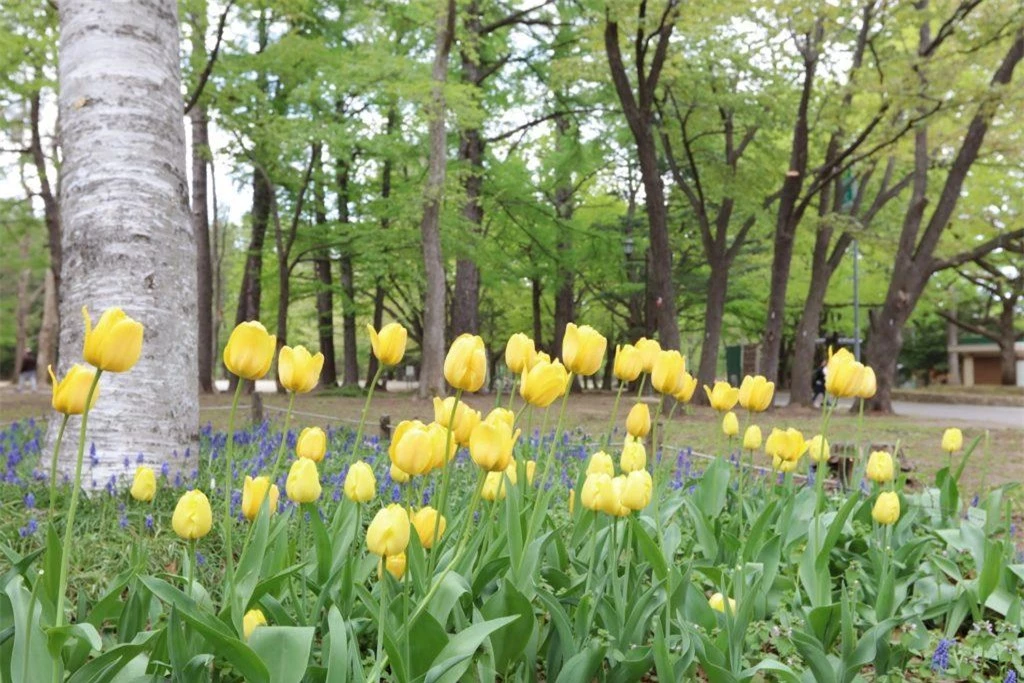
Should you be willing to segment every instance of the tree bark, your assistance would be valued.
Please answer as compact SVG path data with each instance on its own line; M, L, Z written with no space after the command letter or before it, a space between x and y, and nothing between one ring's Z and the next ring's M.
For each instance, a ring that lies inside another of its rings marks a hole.
M44 283L44 310L38 338L37 379L39 383L44 384L49 381L47 367L51 364L57 366L59 358L58 342L60 321L59 304L62 262L62 233L58 200L51 185L42 140L40 119L41 97L37 90L30 99L30 150L40 186L39 195L43 202L45 223L47 228L47 242L50 256L49 273Z
M320 385L324 387L337 387L336 355L334 343L333 292L333 276L331 268L330 253L326 247L317 252L313 260L314 272L317 284L316 295L317 320L319 347L324 356L324 362L320 378ZM315 219L322 240L326 238L327 222L323 176L323 170L319 162L314 169L316 178L314 186Z
M51 365L57 366L56 354L59 331L59 306L56 279L52 270L48 268L45 274L43 296L43 312L38 336L37 349L37 367L36 371L37 383L44 386L49 382L47 367Z
M542 284L538 276L531 278L531 306L533 330L533 337L539 350L544 349L541 305L542 301Z
M172 0L112 4L105 0L66 0L60 3L59 112L63 148L60 212L64 224L61 307L61 348L79 350L83 342L82 307L88 305L95 321L104 309L118 305L146 326L141 358L129 373L104 375L100 398L90 414L87 449L95 445L95 458L86 458L85 487L102 486L113 478L127 484L132 473L123 464L141 453L148 463L168 462L173 470L186 460L171 457L197 447L198 427L197 376L196 247L189 217L181 91L177 3ZM77 438L64 439L59 468L66 474L74 470ZM79 418L70 418L69 434L76 434ZM50 423L51 446L56 435L56 424ZM63 372L76 357L61 363Z
M345 358L344 365L344 386L358 386L359 381L356 318L356 295L351 242L351 218L349 209L350 193L350 178L351 164L347 159L339 158L336 165L338 216L341 232L345 237L341 252L340 261L341 283L344 300L342 323L343 350Z
M718 361L728 284L728 266L723 255L722 263L711 264L711 272L707 285L704 320L705 327L702 342L698 378L701 385L713 385L716 378ZM695 392L695 398L699 398L704 392Z
M208 160L210 155L207 112L204 104L198 103L189 113L192 135L191 161L192 171L191 220L197 248L197 289L198 337L197 341L198 383L200 391L204 393L214 393L213 370L215 347L213 335L213 281L207 194L208 176Z
M574 212L572 172L569 168L559 167L559 182L554 191L555 212L559 222L558 227L557 254L555 266L555 289L553 353L558 357L562 357L562 341L567 325L575 319L575 292L574 271L570 262L572 247L572 235L570 223ZM556 149L560 157L566 153L566 147L577 144L576 131L568 115L561 114L555 117L556 141Z
M32 272L28 266L31 242L31 234L26 231L19 243L19 255L21 263L25 264L19 274L16 290L15 333L15 345L13 369L11 379L14 384L19 384L28 339L27 322L28 314L31 304L29 292Z
M463 333L477 334L479 330L479 313L480 271L474 259L465 254L456 261L453 307L451 315L453 332L456 336ZM469 129L464 132L460 145L459 159L469 165L463 184L466 196L463 212L469 231L475 236L479 236L482 230L483 210L480 199L482 193L483 175L484 142L479 129ZM464 70L467 62L464 57Z
M999 322L999 342L1001 366L1001 384L1005 386L1016 386L1017 380L1016 357L1016 346L1017 333L1015 326L1015 311L1018 298L1005 296L1002 300Z
M428 113L429 123L429 154L421 226L422 249L426 279L423 307L424 324L421 367L418 395L422 398L446 393L443 372L444 355L445 305L445 271L440 232L440 217L446 173L445 86L449 56L454 36L455 0L443 0L443 10L438 14L432 77L433 85Z

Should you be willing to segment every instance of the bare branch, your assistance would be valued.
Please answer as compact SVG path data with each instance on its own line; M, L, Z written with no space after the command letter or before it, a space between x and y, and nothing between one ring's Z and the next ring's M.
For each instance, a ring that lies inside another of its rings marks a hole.
M197 102L200 97L211 74L214 65L217 59L222 40L228 13L236 0L228 0L222 13L219 18L215 44L210 56L201 74L198 82L194 91L188 98L184 107L184 114L187 115Z

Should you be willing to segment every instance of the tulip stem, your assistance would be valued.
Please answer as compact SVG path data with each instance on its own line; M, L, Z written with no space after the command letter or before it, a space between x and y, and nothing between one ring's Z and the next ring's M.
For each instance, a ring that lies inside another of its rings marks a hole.
M518 375L513 380L508 403L508 409L511 410L513 404L516 391L519 382Z
M296 393L290 391L290 396L288 406L286 411L282 435L282 439L279 445L278 451L274 466L271 472L269 484L274 485L281 466L283 462L285 452L287 445L291 419Z
M382 570L380 578L381 595L377 628L376 659L379 663L383 658L383 638L385 629L386 609L388 594L388 582L387 555L381 557L381 564Z
M819 461L821 453L824 449L827 442L827 429L829 424L830 418L835 406L835 402L831 403L823 402L822 412L821 443L819 447L819 455L812 458L815 462L816 513L821 513L824 509L825 497L824 484L824 480L827 475L828 466L827 461Z
M66 427L70 416L65 413L62 418L56 439L51 460L49 488L49 519L52 520L54 516L55 506L58 456Z
M647 373L643 373L641 376L640 382L637 394L637 400L640 400L643 394L644 389L646 384L647 377Z
M195 574L196 556L196 540L191 538L188 542L188 549L189 553L188 562L188 569L186 579L187 580L186 595L191 599L193 595L193 587Z
M451 468L451 461L455 458L449 458L449 453L451 449L457 410L463 391L460 387L456 392L450 412L446 431L445 448L443 455L444 460L442 472L442 478L438 509L440 514L445 518L447 510L447 499ZM440 536L440 525L435 523L432 547L436 547ZM428 565L428 574L433 573L434 556L432 553Z
M620 400L624 389L625 384L620 382L609 421L603 447L604 449L608 448L611 440L611 438L618 412Z
M367 392L367 396L362 409L360 420L353 445L352 460L354 463L358 458L358 453L362 443L362 439L366 420L374 392L385 367L382 363L378 363L378 366L373 378L368 387Z
M573 373L569 372L567 378L566 388L563 394L553 441L549 450L541 477L538 484L542 491L548 479L556 450L561 437L562 428L567 401L573 381ZM539 495L531 515L523 545L524 550L528 548L534 534L536 525L539 521L540 501L542 497Z
M244 381L239 377L233 397L229 418L227 441L225 445L225 467L224 524L224 541L226 552L226 571L225 576L227 585L232 585L234 576L232 535L231 502L233 483L233 465L232 460L234 444L235 422L237 408ZM212 468L212 452L211 454L211 470ZM230 596L230 590L225 594Z

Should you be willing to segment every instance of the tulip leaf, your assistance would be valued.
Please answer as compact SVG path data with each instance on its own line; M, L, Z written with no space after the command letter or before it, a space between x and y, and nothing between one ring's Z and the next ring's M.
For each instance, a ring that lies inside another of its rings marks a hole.
M14 629L14 640L11 652L11 683L33 683L38 672L50 672L52 660L47 648L47 636L40 628L42 620L42 608L38 600L33 601L30 591L26 587L23 579L19 574L3 588L10 606Z
M720 515L727 502L727 495L731 473L731 466L722 458L716 458L704 473L697 488L695 497L698 507L709 518L715 518Z
M798 630L793 630L791 637L801 656L813 674L816 683L836 683L836 675L832 665L817 639L813 636Z
M449 572L444 576L433 597L427 605L427 609L440 625L446 624L452 609L459 598L471 590L463 576L454 572Z
M629 516L629 524L631 529L636 538L640 551L644 557L651 565L656 579L660 581L666 580L668 575L668 565L662 551L640 523L634 516Z
M561 602L546 590L539 588L536 594L546 608L554 628L554 632L550 638L549 650L546 665L549 679L555 676L565 661L576 651L576 645L568 616Z
M348 683L352 669L351 664L351 658L354 653L351 647L347 625L337 606L332 605L328 613L329 647L325 645L327 664L326 680L336 683Z
M821 644L823 650L828 651L831 647L839 633L841 624L841 605L837 603L824 605L811 609L808 615L807 621L812 633Z
M315 504L305 504L301 506L303 512L308 512L313 535L317 562L317 576L316 585L322 585L329 577L333 560L332 553L331 541L324 523L321 517L319 510Z
M95 627L91 623L83 623L46 628L47 645L52 658L59 656L66 642L70 640L81 640L86 642L92 651L99 651L102 647L102 641Z
M699 545L703 556L709 560L714 561L718 554L718 544L715 533L710 526L706 517L692 500L688 498L684 500L684 505L693 522Z
M425 683L456 683L468 668L475 652L491 635L503 627L520 618L519 616L510 616L473 624L454 635L434 660L424 679Z
M262 660L269 673L269 683L299 683L303 678L309 663L309 657L314 634L314 627L284 626L261 626L253 631L249 639L249 646Z
M756 665L741 672L740 678L746 680L753 679L758 673L763 672L770 673L776 679L789 683L799 683L801 678L793 669L779 661L774 659L764 659Z
M591 643L588 647L579 652L569 659L562 668L555 683L588 683L593 680L594 676L604 657L607 646Z
M531 636L536 623L532 605L515 587L507 578L498 590L488 598L481 608L483 616L493 620L504 615L519 616L517 620L507 628L502 638L492 640L494 655L495 669L500 672L506 671L508 667L523 651Z
M240 558L234 574L234 581L232 589L232 616L237 630L241 625L241 619L252 599L253 591L259 580L260 569L266 556L270 522L269 503L265 502L260 508L253 526L249 530L250 536L248 544Z
M95 681L110 681L134 661L138 658L145 658L145 653L153 647L150 641L161 632L141 632L132 643L118 645L104 652L81 667L71 676L67 683L91 683Z
M425 611L410 626L408 632L410 660L408 664L409 674L413 681L422 680L432 663L448 643L449 638L443 627L436 621L430 613Z

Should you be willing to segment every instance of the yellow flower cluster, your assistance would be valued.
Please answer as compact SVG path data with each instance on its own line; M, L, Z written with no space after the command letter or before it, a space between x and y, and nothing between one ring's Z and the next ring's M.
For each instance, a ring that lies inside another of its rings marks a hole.
M826 391L836 397L843 398L853 397L867 399L873 397L876 391L876 378L873 369L856 360L853 354L848 350L844 348L834 353L830 348L828 361L825 371Z

